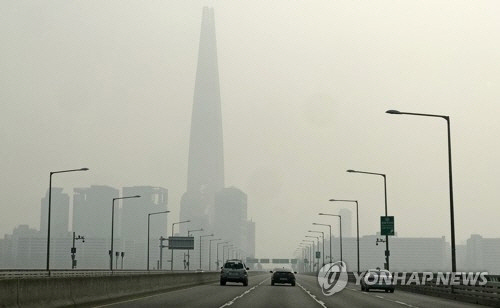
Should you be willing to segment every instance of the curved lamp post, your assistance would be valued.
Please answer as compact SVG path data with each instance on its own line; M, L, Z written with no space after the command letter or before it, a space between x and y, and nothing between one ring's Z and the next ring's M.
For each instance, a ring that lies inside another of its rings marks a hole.
M339 225L340 229L340 257L341 261L343 261L342 244L342 219L341 215L332 214L320 213L317 215L328 216L334 216L338 217L340 221Z
M356 207L356 211L357 229L357 268L359 274L360 272L360 263L359 236L359 222L358 205L358 201L356 200L351 200L335 199L331 199L328 201L335 202L355 202Z
M313 225L329 226L327 227L329 227L330 243L329 247L330 249L330 263L333 263L332 256L332 240L331 229L331 225L327 224L317 223L313 223Z
M87 171L90 169L86 168L81 168L79 169L74 169L66 170L54 171L50 172L49 177L49 190L48 211L47 232L47 242L46 263L46 270L49 271L50 269L50 242L51 234L50 236L51 224L51 202L52 180L52 176L53 174L64 173L80 171Z
M385 112L389 114L404 115L409 115L429 117L434 117L446 119L447 125L448 149L448 162L449 184L450 213L451 233L451 248L452 268L452 272L456 272L456 259L455 236L454 211L453 185L452 169L451 146L451 138L450 117L446 115L429 114L419 113L403 112L396 110L388 110Z
M322 254L323 252L322 258L323 262L323 266L325 265L324 258L325 253L324 246L324 232L320 231L310 230L308 230L308 232L315 233L321 233L322 237Z
M111 233L111 248L109 252L110 256L110 270L113 271L113 252L114 232L114 211L115 201L117 200L135 198L140 198L140 195L133 195L135 196L130 196L113 198L112 201L112 214Z
M169 211L160 211L162 212L149 213L148 216L148 227L147 244L147 269L149 272L150 254L150 216L153 215L167 213L171 212Z
M387 203L387 191L386 178L386 174L380 173L369 172L363 171L359 171L350 169L346 172L353 173L357 173L364 174L381 176L383 177L384 185L384 190L385 210L385 216L388 216ZM386 263L386 269L389 270L389 261L390 257L389 242L389 237L390 236L386 235L386 249L385 253Z

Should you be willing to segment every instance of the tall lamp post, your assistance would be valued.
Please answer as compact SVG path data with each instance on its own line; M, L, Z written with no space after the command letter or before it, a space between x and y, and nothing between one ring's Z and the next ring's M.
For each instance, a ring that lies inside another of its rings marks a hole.
M209 240L209 253L208 255L209 259L208 257L209 262L207 263L209 263L209 267L208 269L210 272L211 268L211 242L214 241L218 241L223 239L218 238L220 239L213 239Z
M224 241L226 242L221 242L217 243L217 248L216 248L217 250L216 255L217 259L216 264L217 262L217 268L220 268L219 255L219 245L226 244L230 242L228 241Z
M135 198L140 198L140 195L133 195L135 196L130 196L113 198L112 201L112 214L111 233L111 248L109 252L110 258L110 270L113 271L113 249L114 229L114 213L115 201L117 200Z
M372 175L382 176L384 181L384 190L385 210L385 216L388 216L387 205L387 189L386 178L386 174L380 173L369 172L363 171L359 171L350 169L346 172L352 173L356 173ZM389 237L390 236L386 235L386 249L385 253L386 261L386 269L389 270L389 261L390 257L389 242Z
M330 243L329 247L330 249L330 263L333 263L332 258L332 240L331 229L331 225L327 224L317 223L313 223L313 225L329 226L327 227L329 227Z
M352 200L334 199L330 199L329 201L333 202L337 201L338 202L355 202L356 206L356 213L357 231L357 270L359 274L360 272L360 267L359 240L359 222L358 205L358 201L356 200Z
M311 244L308 244L304 239L302 242L303 246L306 250L306 255L309 260L309 271L311 271L312 273L311 265L313 261L311 259ZM314 243L313 240L312 242Z
M334 216L338 217L340 221L339 220L340 234L340 257L341 261L343 261L342 244L342 219L341 215L332 214L320 213L317 215L328 216Z
M319 238L321 237L317 236L307 236L305 237L312 238L316 238L317 242L317 244L316 249L313 253L314 259L316 259L315 253L316 255L316 250L318 250L319 250ZM319 266L319 257L318 260L318 271L320 267Z
M172 223L172 238L174 235L174 226L177 224L181 224L190 222L190 220L187 220L183 221ZM173 252L173 248L172 250L171 246L169 241L169 249L171 249L171 271L173 271L173 256L174 258Z
M312 273L314 270L314 258L313 254L314 248L314 241L312 240L308 240L304 239L303 242L306 243L310 243L312 244L308 244L310 249L310 261L311 259L310 265L310 269Z
M52 175L55 174L60 173L64 173L80 171L87 171L90 169L86 168L81 168L79 169L62 170L58 171L51 171L49 177L49 192L48 211L47 232L47 242L46 263L46 270L49 271L50 269L50 240L51 234L50 236L51 224L51 202L52 180Z
M148 226L147 243L147 269L149 272L150 268L149 266L150 260L150 216L153 215L167 213L171 212L169 211L160 211L162 212L149 213L148 216Z
M397 110L388 110L385 112L389 114L408 115L421 116L442 118L446 120L447 124L448 150L448 162L449 184L449 189L450 211L451 235L451 246L452 268L452 272L456 272L456 259L455 236L454 211L453 185L452 169L451 146L451 138L450 117L446 115L426 114L421 113L401 112Z
M202 238L205 237L210 237L214 235L213 232L212 234L206 235L201 235L200 238L200 251L199 253L200 267L198 268L202 269Z
M230 247L233 247L233 245L224 245L223 248L222 262L224 265L225 251L226 246L228 248L228 252ZM229 257L229 253L228 254L228 259Z
M205 230L202 228L199 229L193 230L188 230L188 237L190 237L191 233L197 232L201 232ZM187 268L189 272L190 268L190 252L188 249L187 256L187 260L188 258L187 264Z
M323 266L325 265L324 258L325 253L324 246L324 232L320 231L310 230L308 230L308 232L313 233L321 233L322 237L322 254L323 254L322 256Z

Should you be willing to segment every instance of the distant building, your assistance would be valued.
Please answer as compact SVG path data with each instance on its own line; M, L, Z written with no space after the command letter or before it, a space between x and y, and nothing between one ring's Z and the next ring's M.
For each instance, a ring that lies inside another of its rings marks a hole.
M125 253L124 266L130 269L144 269L146 266L147 250L148 214L166 211L168 199L168 190L162 187L142 186L136 186L132 187L124 187L122 190L122 196L129 196L140 195L140 198L122 199L121 222L121 236L124 246L121 250ZM158 258L156 254L159 236L167 236L167 221L169 214L159 214L150 216L150 266L152 268Z
M500 274L500 238L484 238L480 235L472 234L466 243L466 254L465 271L487 271L492 274Z
M63 236L67 236L68 231L69 217L69 195L64 193L63 192L63 188L52 187L51 202L51 237ZM41 233L46 235L48 230L47 231L48 217L48 208L49 190L47 190L46 194L41 200L40 230Z
M428 238L414 238L391 236L389 239L390 261L390 271L429 271L448 270L447 250L449 250L449 246L444 237ZM365 235L360 238L360 270L365 270L378 267L384 268L385 258L385 242L379 242L377 246L377 238L386 240L385 238L378 235ZM343 237L342 242L343 261L346 262L349 271L357 269L357 244L356 237ZM337 237L332 237L332 253L334 261L340 260L340 239ZM325 262L329 262L329 240L325 239Z
M222 122L221 104L217 58L217 50L214 15L213 8L204 7L203 12L194 93L191 123L188 164L187 189L181 200L180 220L191 220L189 226L183 223L180 227L181 233L186 234L187 230L193 226L207 230L212 230L214 217L214 210L215 194L224 187L224 168Z
M229 241L241 250L241 254L249 257L255 255L255 223L247 220L247 195L239 189L234 187L224 188L216 194L215 201L215 208L214 231L217 236Z
M87 238L110 238L111 230L111 215L112 199L119 197L119 190L109 186L91 185L93 186L86 188L74 188L73 205L73 231L86 237ZM115 211L115 224L117 221L118 214ZM115 230L115 236L119 238L119 233ZM115 209L116 210L118 208L118 204Z

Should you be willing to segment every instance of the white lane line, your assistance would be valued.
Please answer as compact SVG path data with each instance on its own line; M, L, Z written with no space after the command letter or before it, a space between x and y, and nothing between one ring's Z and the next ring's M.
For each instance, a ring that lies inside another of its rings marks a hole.
M374 296L382 299L384 299L384 297L377 295Z
M261 282L253 287L247 290L238 296L237 296L231 300L227 302L218 308L228 307L226 306L231 306L237 299L241 298L245 295L249 293L255 289L269 279L268 277Z
M312 298L319 304L324 308L328 308L327 307L324 302L316 298L316 296L311 293L311 292L304 288L301 284L297 283L298 286L302 289Z
M415 306L399 301L393 301L395 302L402 305L409 307L416 308L417 308L419 307Z

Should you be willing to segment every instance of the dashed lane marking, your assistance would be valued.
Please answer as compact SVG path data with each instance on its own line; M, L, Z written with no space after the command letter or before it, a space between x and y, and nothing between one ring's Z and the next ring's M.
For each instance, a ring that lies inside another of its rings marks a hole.
M227 307L232 305L235 301L241 298L245 295L249 293L255 289L269 279L268 277L261 282L253 287L247 290L238 296L237 296L231 300L227 302L218 308L220 308Z
M328 308L327 307L324 302L316 298L316 296L311 293L311 292L304 288L301 284L297 283L298 286L302 289L314 300L324 308Z

